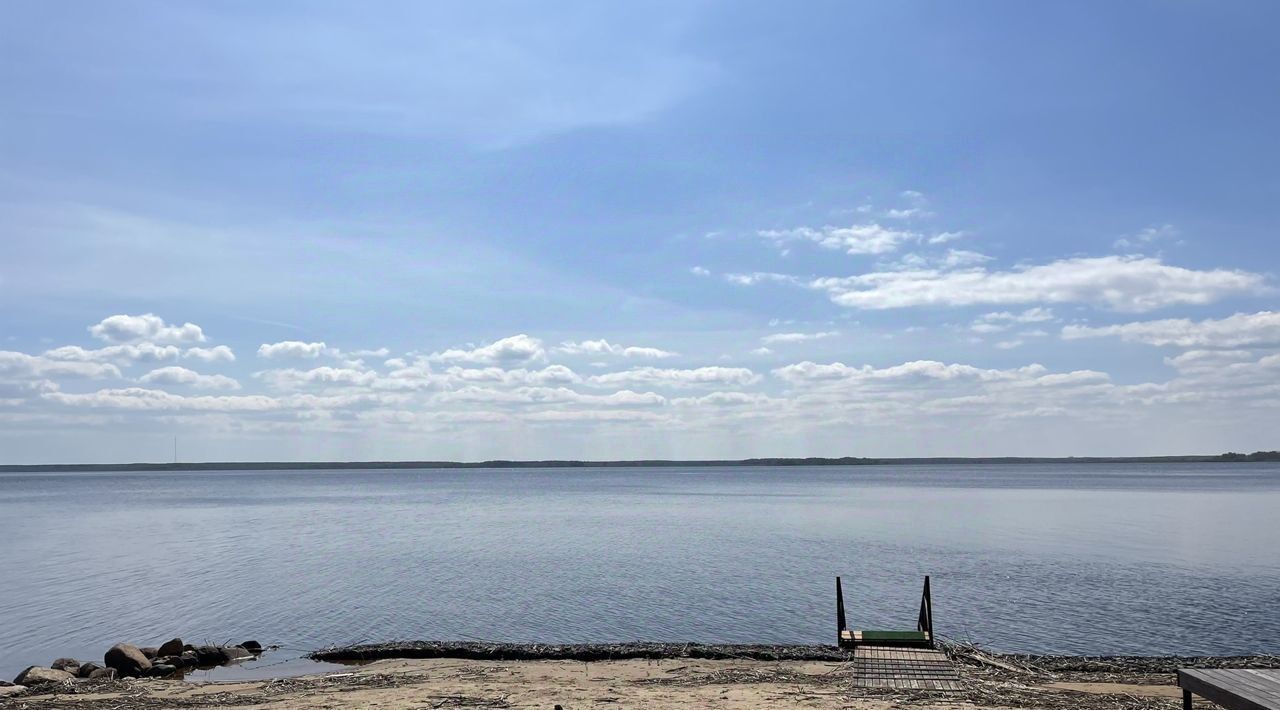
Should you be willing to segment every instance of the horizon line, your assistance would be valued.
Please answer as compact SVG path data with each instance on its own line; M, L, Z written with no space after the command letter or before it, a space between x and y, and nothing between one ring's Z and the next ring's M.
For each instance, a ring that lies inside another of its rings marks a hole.
M1280 461L1280 451L1256 451L1252 453L1129 456L971 456L897 457L755 457L739 459L641 459L609 460L547 459L494 459L475 461L391 460L344 461L234 461L164 462L0 464L0 472L79 471L123 471L134 470L157 471L234 470L272 469L276 470L336 468L341 469L468 468L552 468L714 466L728 467L739 466L868 465L974 463L1186 463Z

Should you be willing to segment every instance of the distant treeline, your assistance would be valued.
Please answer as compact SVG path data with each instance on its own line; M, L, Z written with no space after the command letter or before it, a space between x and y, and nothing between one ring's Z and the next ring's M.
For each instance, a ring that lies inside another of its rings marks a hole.
M835 458L758 458L735 460L653 460L597 461L558 460L526 461L496 460L477 462L435 461L296 462L202 462L180 463L75 464L0 465L0 472L157 471L315 470L332 469L415 469L450 468L473 469L498 468L671 467L747 467L954 464L1036 464L1071 463L1081 464L1186 463L1280 461L1280 451L1259 452L1248 454L1229 452L1221 455L1128 457L968 457L890 458L847 457Z

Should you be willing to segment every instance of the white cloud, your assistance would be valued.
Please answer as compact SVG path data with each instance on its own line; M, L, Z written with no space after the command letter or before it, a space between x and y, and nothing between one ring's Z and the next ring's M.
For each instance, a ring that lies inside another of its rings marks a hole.
M1063 327L1062 334L1063 339L1075 339L1099 337L1118 337L1123 340L1161 346L1228 348L1232 347L1280 344L1280 312L1263 311L1252 314L1238 313L1225 318L1194 321L1187 319L1164 319L1098 327L1071 325Z
M289 357L314 359L330 350L324 342L281 341L276 343L260 345L257 353L259 357L268 358Z
M792 384L804 384L828 382L920 379L937 380L970 379L984 381L1019 378L1039 375L1047 372L1043 366L1035 364L1013 370L986 369L962 364L950 364L929 360L918 360L884 368L876 368L870 365L855 367L838 362L825 365L807 361L778 368L773 371L774 376Z
M663 369L651 367L645 367L624 371L593 376L588 379L588 383L597 386L616 386L629 384L660 387L691 387L715 385L737 385L742 386L754 384L760 377L747 368L708 366L694 369Z
M708 269L701 266L695 265L688 270L694 275L703 277L710 276L712 272Z
M1186 372L1217 370L1226 366L1244 362L1252 359L1253 353L1247 350L1190 350L1173 357L1166 357L1163 362L1181 371Z
M671 400L671 404L675 406L694 407L743 407L773 405L781 404L783 402L760 393L748 393L733 391L718 391L703 396L678 398Z
M799 278L792 276L783 274L767 272L753 272L751 273L732 273L724 275L725 280L738 285L751 286L761 283L766 282L790 284L796 284L800 282Z
M976 318L970 327L971 331L982 333L992 333L1005 331L1014 326L1051 321L1056 319L1051 309L1039 307L1034 307L1018 313L1014 313L1006 311L986 313ZM1043 332L1036 333L1031 332L1027 334L1043 335Z
M187 396L156 389L131 387L115 389L104 389L91 393L72 393L54 392L43 394L42 399L70 406L131 410L187 410L221 412L263 412L289 410L304 414L351 407L395 404L402 401L401 395L371 394L362 393L324 396L307 394L295 394L278 397L263 395L209 395Z
M905 242L921 240L921 235L912 231L889 228L875 223L844 227L826 226L819 228L804 227L782 230L763 230L756 232L759 236L769 239L780 245L796 241L810 241L824 248L843 251L851 255L883 254L895 251Z
M519 385L536 386L561 386L581 383L582 378L569 368L562 365L550 365L539 370L518 369L508 370L496 367L478 368L449 367L442 375L444 383L452 385L478 383L489 383L507 386Z
M301 370L290 368L257 372L253 375L276 389L291 389L311 385L337 385L368 386L373 384L380 378L376 372L347 368L338 368L323 366L307 370Z
M219 345L212 348L204 348L198 347L188 348L183 354L183 358L190 359L197 359L207 363L223 361L226 362L234 362L236 358L232 349L225 345Z
M150 371L139 378L139 382L146 384L186 385L199 389L225 389L236 390L240 389L240 384L233 378L218 374L212 375L204 375L180 366L167 366Z
M487 364L509 364L545 360L546 353L540 340L524 334L519 334L498 340L490 344L469 349L450 349L428 355L426 360L436 362L465 362Z
M927 243L934 245L942 244L957 240L967 235L962 231L945 231L935 234L927 239Z
M829 338L838 336L840 331L822 331L824 332L806 333L798 332L778 333L767 335L761 339L763 343L770 345L782 343L796 343Z
M1176 238L1180 234L1173 225L1165 224L1157 226L1150 226L1133 235L1118 239L1114 243L1115 249L1134 251L1160 241Z
M1053 303L1085 303L1108 307L1120 311L1145 311L1172 305L1209 303L1229 295L1264 292L1268 289L1263 275L1239 270L1196 270L1168 265L1155 258L1110 256L1091 258L1075 258L995 272L986 269L890 271L840 278L821 278L810 281L810 287L828 292L832 301L847 307L865 309L886 309L930 305L957 306L983 304Z
M990 256L974 251L968 250L948 249L945 253L939 254L915 253L907 253L897 260L892 262L883 262L877 267L886 270L913 270L917 271L931 269L953 269L969 266L974 266L993 260Z
M168 325L162 318L150 313L140 315L112 315L87 329L96 338L109 342L124 343L139 341L149 341L159 343L186 344L205 341L206 339L200 327L189 322L181 325Z
M772 355L774 351L767 347L762 346L754 349L750 351L750 354L760 356L765 356Z
M123 377L120 370L113 364L88 361L66 360L58 360L41 356L33 356L25 353L9 351L0 351L0 375L15 377L80 377L98 379Z
M555 351L567 354L610 354L629 358L633 357L657 359L677 356L678 353L651 347L631 346L624 346L610 343L605 339L574 342L564 342Z
M105 347L97 349L88 349L77 346L64 346L44 352L44 357L59 360L89 362L113 362L127 365L135 362L158 361L178 358L181 352L180 348L172 345L159 345L149 342L140 342Z

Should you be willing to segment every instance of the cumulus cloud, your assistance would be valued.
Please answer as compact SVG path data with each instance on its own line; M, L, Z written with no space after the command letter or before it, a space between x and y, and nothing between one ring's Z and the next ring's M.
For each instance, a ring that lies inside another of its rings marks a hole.
M188 348L183 354L183 358L200 360L207 363L216 362L232 362L236 359L233 350L225 345L219 345L212 348L206 348L198 347Z
M170 325L158 316L148 313L140 315L113 315L88 328L93 337L109 342L118 343L126 343L138 341L148 341L156 343L189 344L207 340L200 327L189 322L181 325Z
M708 269L702 266L695 265L688 270L694 275L703 277L710 276L712 272Z
M677 356L678 353L651 347L631 346L625 346L610 343L605 339L574 342L568 341L561 344L555 351L567 354L587 354L594 355L607 354L630 358L644 358L657 359Z
M773 375L791 384L805 384L842 381L860 381L917 379L940 380L967 379L986 381L1036 376L1047 372L1043 365L1035 364L1011 370L988 369L962 364L951 364L930 360L917 360L879 369L870 365L851 366L836 362L825 365L807 361L773 369Z
M191 386L197 389L222 389L237 390L241 388L239 382L230 377L218 374L210 375L201 374L192 370L178 366L168 366L152 370L139 378L139 382L146 384L159 384Z
M254 377L277 389L289 389L311 385L337 385L368 386L373 384L380 378L376 372L349 368L339 368L324 366L306 370L289 368L263 371L254 373Z
M123 375L115 364L87 361L54 359L44 356L35 356L20 352L0 351L0 375L23 378L64 377L75 377L96 379L119 378Z
M88 349L78 346L64 346L46 351L44 357L59 360L87 362L113 362L126 365L136 362L158 361L175 359L181 354L181 349L172 345L159 345L149 342L134 343L108 346L96 349Z
M257 353L259 357L268 358L279 358L283 357L316 359L330 350L324 342L281 341L281 342L260 345Z
M290 410L305 413L361 406L395 404L401 401L397 395L388 395L360 393L339 395L326 395L296 394L279 397L263 395L204 395L188 396L157 389L131 387L114 389L104 389L91 393L75 393L53 392L43 394L42 399L70 406L130 410L188 410L218 412L263 412Z
M836 337L840 334L839 331L825 331L821 332L808 333L798 332L777 333L764 336L761 340L767 345L771 345L785 343L796 343L829 338Z
M1163 362L1181 371L1188 372L1217 370L1227 366L1249 361L1253 358L1253 352L1246 350L1190 350L1173 357L1166 357Z
M888 309L930 305L953 306L988 304L1055 303L1086 303L1123 311L1139 312L1179 304L1206 304L1230 295L1264 292L1268 287L1262 274L1224 269L1196 270L1164 264L1157 258L1111 256L1065 259L1041 265L1019 267L1008 271L992 271L982 268L958 270L917 270L878 272L842 278L822 278L811 280L810 287L827 292L834 303L858 309Z
M845 227L826 226L819 228L803 227L781 230L762 230L757 232L758 235L781 245L796 241L809 241L827 249L840 250L852 255L871 255L889 253L897 250L901 244L911 241L920 241L921 235L912 231L885 227L877 223L870 223Z
M595 386L638 385L660 387L692 387L722 385L749 385L759 381L759 376L747 368L708 366L691 369L668 369L649 367L636 368L625 371L592 376L586 381Z
M545 360L546 353L541 340L523 334L519 334L498 340L487 345L472 347L468 349L450 349L428 355L426 359L433 362L464 362L486 364L511 364Z
M992 333L1005 331L1014 326L1051 321L1056 319L1050 308L1034 307L1018 313L1006 311L986 313L975 319L970 327L971 331L982 333ZM1043 335L1043 332L1028 332L1032 335Z
M477 368L450 367L441 375L445 383L452 385L463 383L491 383L506 386L521 385L544 386L580 384L583 379L569 368L562 365L551 365L539 370L532 370L521 368L509 370L497 367Z
M1188 319L1163 319L1097 327L1070 325L1063 327L1062 334L1063 339L1075 339L1105 337L1117 337L1125 341L1162 346L1223 348L1280 344L1280 312L1262 311L1253 314L1237 313L1226 318L1195 321Z

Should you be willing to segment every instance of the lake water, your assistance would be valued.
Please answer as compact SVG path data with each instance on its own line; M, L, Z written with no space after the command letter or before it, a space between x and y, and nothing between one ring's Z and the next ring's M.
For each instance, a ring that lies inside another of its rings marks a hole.
M0 678L62 655L95 660L114 641L156 643L176 635L195 642L257 641L282 644L287 655L330 644L405 639L577 642L632 640L831 643L835 640L833 577L843 575L850 623L862 627L912 628L923 574L932 574L937 633L1007 651L1142 654L1280 653L1280 466L1272 464L1150 465L1057 465L323 471L172 473L0 473Z

